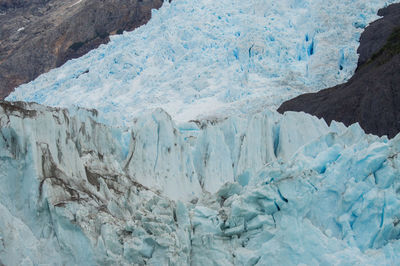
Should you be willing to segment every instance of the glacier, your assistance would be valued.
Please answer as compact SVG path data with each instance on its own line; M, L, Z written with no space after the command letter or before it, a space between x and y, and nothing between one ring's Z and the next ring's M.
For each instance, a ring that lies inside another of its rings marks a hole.
M122 35L112 36L111 42L78 59L73 60L27 84L19 87L6 99L12 101L31 101L51 106L70 107L75 105L88 108L96 108L110 124L120 123L128 126L133 118L145 111L163 107L176 121L185 122L194 119L224 116L228 114L236 114L254 112L270 107L275 108L284 101L302 93L315 91L344 82L352 75L356 67L358 56L356 52L360 35L364 27L377 18L377 9L396 1L375 0L329 1L315 0L257 0L243 1L177 0L170 3L166 1L159 10L153 10L150 22L132 32L126 32Z
M273 110L283 101L304 92L316 91L345 81L353 74L358 58L356 51L360 33L374 19L379 8L397 1L344 1L322 0L242 1L176 0L153 12L150 22L134 31L111 37L111 42L16 89L0 106L0 265L276 265L399 265L400 258L400 134L392 139L366 134L357 123L348 127L334 121L329 125L323 120L304 113L288 112L282 115Z
M395 265L399 263L400 233L400 135L392 139L365 134L358 124L347 127L335 121L329 126L322 120L304 113L289 112L282 115L268 110L255 114L247 114L212 120L200 120L177 125L171 116L161 109L157 109L134 120L132 127L112 127L101 123L98 111L79 108L63 109L22 102L0 102L0 208L2 215L0 222L0 262L5 265L69 264L88 265L144 265L257 265L285 264L290 265Z

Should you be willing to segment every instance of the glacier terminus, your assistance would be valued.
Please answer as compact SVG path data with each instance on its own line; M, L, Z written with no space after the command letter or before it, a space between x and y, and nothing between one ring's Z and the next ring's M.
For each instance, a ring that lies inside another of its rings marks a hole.
M303 93L316 91L349 80L357 65L360 32L377 17L377 10L397 1L251 0L247 1L173 0L154 10L150 21L136 30L112 37L110 42L41 76L32 82L20 86L4 101L0 101L0 265L399 265L400 259L400 134L391 139L365 133L357 123L349 126L334 121L329 125L322 119L300 112L279 113L274 110L283 101Z

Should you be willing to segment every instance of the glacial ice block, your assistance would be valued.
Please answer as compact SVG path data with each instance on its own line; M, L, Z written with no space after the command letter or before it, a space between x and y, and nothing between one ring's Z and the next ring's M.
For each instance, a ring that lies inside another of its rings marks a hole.
M395 265L399 263L400 156L400 135L392 140L365 134L357 124L348 127L335 123L329 126L322 120L303 113L290 113L283 115L268 111L216 120L200 120L185 126L177 126L168 114L160 109L139 118L129 127L114 128L98 122L102 119L95 110L75 109L68 110L41 106L37 104L0 102L0 208L2 215L0 222L0 261L4 264L37 264L44 263L88 265L105 264L202 265L206 263L218 265L280 264L295 265L301 264L324 265L340 264ZM310 133L295 136L297 131Z

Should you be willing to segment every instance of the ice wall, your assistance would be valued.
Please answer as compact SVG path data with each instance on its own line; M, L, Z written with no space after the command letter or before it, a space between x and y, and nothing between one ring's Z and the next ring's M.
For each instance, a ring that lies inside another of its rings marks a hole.
M2 215L0 223L0 262L4 264L42 263L90 265L103 264L203 265L207 263L219 265L290 264L377 264L398 264L399 215L400 137L390 140L365 134L357 124L347 128L337 122L329 126L324 121L303 113L287 113L283 115L268 111L252 115L238 116L217 120L204 120L175 125L170 116L160 109L135 120L131 128L114 128L98 123L97 111L81 109L68 110L46 107L35 104L1 102L0 107L0 183L0 208Z
M175 203L158 192L139 183L125 172L124 168L128 154L130 132L107 127L96 122L96 112L82 109L68 110L45 107L35 104L1 102L0 107L0 183L0 207L2 216L0 224L0 262L6 265L53 263L57 265L73 264L82 265L109 264L144 264L142 263L184 265L188 262L187 229L181 229L175 220ZM179 184L189 193L192 186L184 182ZM186 197L184 192L175 197Z
M374 0L339 1L333 0L250 0L246 1L230 0L213 1L209 0L177 0L170 3L165 2L162 8L154 12L149 23L132 32L113 37L110 43L102 46L79 59L73 60L26 85L19 87L6 99L38 102L46 105L68 107L75 105L88 108L97 108L112 124L129 121L145 110L161 107L179 121L215 116L262 110L269 106L278 106L283 101L305 92L314 91L341 83L351 76L356 67L358 57L356 51L361 30L370 22L377 18L377 10L387 4L396 1Z
M243 187L237 183L227 184L211 197L205 197L191 210L193 231L192 240L192 265L213 264L222 265L395 265L399 263L400 232L399 228L400 186L400 159L399 154L400 135L391 140L366 135L357 124L345 129L341 124L332 125L329 131L298 149L290 161L276 161L263 167L256 173L251 175L249 184Z

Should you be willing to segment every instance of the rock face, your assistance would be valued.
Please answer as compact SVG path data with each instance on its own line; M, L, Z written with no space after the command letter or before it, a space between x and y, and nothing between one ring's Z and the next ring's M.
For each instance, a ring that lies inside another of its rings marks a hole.
M314 93L304 94L282 104L278 110L281 114L286 111L303 111L324 118L328 123L333 120L340 121L348 125L358 121L366 132L381 135L387 135L393 138L400 130L400 4L395 4L380 10L377 15L385 16L374 22L366 28L360 39L360 46L358 50L360 55L357 70L353 77L346 83Z
M104 43L109 42L109 35L121 33L125 30L131 30L147 22L151 16L151 9L158 8L162 5L163 0L131 0L127 1L117 0L104 1L88 0L40 0L30 1L22 0L16 1L0 0L0 99L4 98L18 85L31 81L39 75L63 64L68 60L82 55Z

